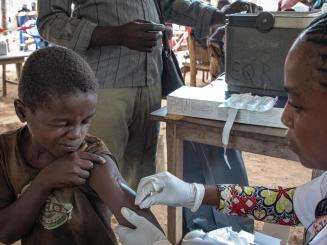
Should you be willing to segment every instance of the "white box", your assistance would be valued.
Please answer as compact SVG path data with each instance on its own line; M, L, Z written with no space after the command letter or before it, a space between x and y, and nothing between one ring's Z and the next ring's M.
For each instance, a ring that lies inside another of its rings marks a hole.
M203 88L183 86L167 96L167 110L168 114L172 114L207 119L226 121L228 114L228 108L219 107L225 98L226 83L218 80L211 85L210 85ZM272 108L271 110L264 112L256 112L245 110L240 110L236 118L235 122L246 124L265 126L280 128L286 128L280 120L283 110L280 108Z

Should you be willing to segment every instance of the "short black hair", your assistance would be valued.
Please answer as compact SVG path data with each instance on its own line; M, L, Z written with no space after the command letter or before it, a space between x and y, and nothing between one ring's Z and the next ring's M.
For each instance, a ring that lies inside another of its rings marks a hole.
M24 103L28 107L33 110L43 106L49 106L52 101L63 95L70 95L78 92L87 93L96 93L98 85L95 75L90 67L83 58L73 51L63 47L56 46L41 49L34 52L27 58L23 68L19 83L18 92L18 96Z

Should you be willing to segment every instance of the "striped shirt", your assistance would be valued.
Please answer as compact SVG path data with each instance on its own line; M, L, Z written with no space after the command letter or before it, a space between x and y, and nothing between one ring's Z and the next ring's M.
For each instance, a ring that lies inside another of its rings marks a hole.
M92 34L96 26L119 26L138 19L160 23L154 0L39 0L38 4L39 18L37 23L39 31L42 37L51 42L72 49L83 56L89 63L96 75L101 88L117 88L143 86L160 82L162 71L162 60L161 56L162 46L159 42L156 48L154 48L152 53L141 52L129 49L123 46L114 46L114 45L89 48ZM213 13L216 9L199 1L175 0L160 0L167 21L182 25L191 26L195 28L195 35L203 37L208 35L211 18Z

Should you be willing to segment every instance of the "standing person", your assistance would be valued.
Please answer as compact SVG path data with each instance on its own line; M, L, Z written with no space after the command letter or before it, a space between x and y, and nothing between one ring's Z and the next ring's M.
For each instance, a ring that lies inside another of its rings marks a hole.
M24 25L30 18L28 14L29 14L30 10L27 5L28 4L23 4L21 9L18 11L17 18L17 26L20 27L24 26ZM25 37L26 39L26 35L24 31L25 30L19 30L20 49L20 51L27 51L28 47L26 46L26 42Z
M19 12L17 13L23 12L27 12L27 13L31 11L28 7L27 4L23 4L21 9L17 11Z
M91 129L92 133L101 137L110 148L117 160L120 171L131 186L135 188L141 177L155 173L155 156L158 131L158 124L147 119L150 112L160 108L161 102L162 47L161 43L162 33L166 28L159 24L159 18L154 0L66 0L43 0L38 2L39 19L37 24L40 34L47 40L53 43L65 46L83 55L95 72L100 85L98 96L98 103L97 114ZM161 6L165 20L170 22L194 27L196 36L207 36L211 25L225 22L225 14L247 10L257 6L249 3L238 1L229 6L224 12L198 1L178 0L158 0Z

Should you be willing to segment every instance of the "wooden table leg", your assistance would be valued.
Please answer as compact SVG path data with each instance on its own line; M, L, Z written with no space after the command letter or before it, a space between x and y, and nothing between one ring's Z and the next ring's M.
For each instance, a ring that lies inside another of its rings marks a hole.
M4 98L7 94L6 78L6 64L3 64L2 67L2 81L3 85L2 83L3 89L3 96Z
M168 171L170 172L179 178L183 179L183 141L176 137L176 125L168 122L166 126L167 147L167 151ZM168 207L168 221L167 219L168 227L168 237L169 241L173 244L178 244L182 240L183 232L183 225L182 208L176 208Z
M195 87L196 87L196 79L197 71L196 66L195 43L192 37L190 36L189 35L187 42L188 40L188 45L190 60L190 86Z

